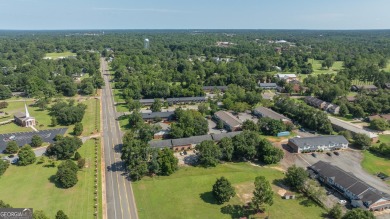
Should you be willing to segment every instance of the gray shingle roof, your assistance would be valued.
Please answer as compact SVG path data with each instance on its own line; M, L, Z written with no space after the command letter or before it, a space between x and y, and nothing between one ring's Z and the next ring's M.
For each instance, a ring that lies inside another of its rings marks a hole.
M377 190L356 177L351 173L347 172L336 166L335 166L323 161L319 161L316 163L309 167L319 174L327 178L332 178L334 182L340 185L345 189L349 190L353 194L361 199L368 207L372 204L383 198L387 200L387 198L382 195L382 193Z
M166 147L171 148L172 146L172 144L171 139L167 139L169 140L165 140L149 141L149 143L150 147L155 148L164 148Z
M260 114L263 116L261 117L266 117L277 120L286 120L290 121L290 119L281 114L278 113L268 108L262 107L258 107L253 110L254 114Z
M223 111L219 111L213 114L218 118L219 119L220 119L231 127L237 127L241 125L242 123L242 121L237 118L230 113L230 112Z
M241 131L236 131L238 132L231 132L225 133L213 134L215 133L211 134L211 135L214 141L220 141L222 138L227 137L231 138L241 133Z
M177 146L193 144L198 144L205 140L212 140L212 139L211 135L203 135L199 136L194 136L186 138L174 139L172 139L172 144L173 146Z
M166 101L170 103L175 102L184 102L199 101L206 101L206 97L180 97L178 98L167 98Z
M174 112L154 112L150 113L143 113L141 114L143 119L153 119L157 117L162 118L168 118L174 115Z
M275 88L276 90L277 84L275 83L259 83L259 86L263 88Z
M322 146L323 145L345 144L347 144L349 143L345 137L341 135L336 135L338 136L317 136L313 137L297 138L293 138L288 140L293 143L299 147L317 146L318 145Z
M25 119L26 115L25 113L21 112L17 112L13 115L16 117L22 120Z

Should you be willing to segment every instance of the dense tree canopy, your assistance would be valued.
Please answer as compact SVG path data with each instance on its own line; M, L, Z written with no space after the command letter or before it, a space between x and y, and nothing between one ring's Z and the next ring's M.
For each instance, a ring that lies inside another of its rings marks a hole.
M58 139L52 144L47 148L46 153L49 156L54 156L58 159L62 160L63 159L69 159L73 156L77 149L81 147L82 143L81 139L80 139L76 137L63 137L59 139Z
M36 159L36 156L30 145L24 145L20 150L18 153L19 160L18 161L18 165L24 166L35 163Z

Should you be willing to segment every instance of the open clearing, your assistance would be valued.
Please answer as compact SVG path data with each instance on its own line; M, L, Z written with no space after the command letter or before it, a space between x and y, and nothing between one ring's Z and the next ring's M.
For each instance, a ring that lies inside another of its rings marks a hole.
M294 219L311 218L320 218L324 210L304 198L299 198L295 200L283 200L277 193L281 189L272 183L276 179L280 179L284 177L283 173L273 168L265 167L258 167L245 163L227 163L221 164L214 168L186 167L181 167L177 172L170 176L154 177L155 178L146 177L140 181L133 183L133 187L140 218L167 218L171 219L176 218L239 218L239 207L251 198L254 180L256 176L265 176L270 182L275 192L274 199L274 204L268 209L270 217L275 218L289 218ZM211 192L212 186L220 176L226 177L236 189L237 195L228 202L222 205L216 204ZM233 209L229 209L228 205L233 206Z
M340 70L343 69L343 62L341 61L335 61L330 69L322 69L322 60L320 60L308 59L308 63L311 63L313 68L313 73L316 74L336 73Z
M78 55L75 53L73 53L69 51L65 52L59 53L46 53L46 54L45 58L56 59L58 59L62 57L62 58L66 58L70 56L74 56Z
M35 210L43 210L52 219L58 210L62 210L71 218L94 218L94 147L95 149L94 140L89 140L78 150L82 157L86 158L86 168L78 172L78 183L73 188L67 189L58 188L50 179L57 171L57 167L44 167L44 164L34 164L27 166L19 166L11 165L0 179L0 194L1 199L14 207L20 208L31 207ZM101 209L101 196L99 196L99 209ZM101 183L100 183L98 193L101 194Z

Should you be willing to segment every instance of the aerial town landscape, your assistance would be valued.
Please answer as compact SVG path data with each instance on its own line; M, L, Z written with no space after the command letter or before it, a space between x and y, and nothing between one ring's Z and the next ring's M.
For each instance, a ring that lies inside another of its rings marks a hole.
M19 26L12 28L0 22L0 218L68 219L229 218L283 218L385 219L390 217L390 30L383 28L310 28L244 29L233 26L229 28L177 28L173 29L90 28L26 28ZM114 9L115 13L148 11L147 13L167 14L172 12L157 9L137 10L122 10ZM103 8L95 11L109 11L115 8ZM21 209L19 217L15 216L17 209Z

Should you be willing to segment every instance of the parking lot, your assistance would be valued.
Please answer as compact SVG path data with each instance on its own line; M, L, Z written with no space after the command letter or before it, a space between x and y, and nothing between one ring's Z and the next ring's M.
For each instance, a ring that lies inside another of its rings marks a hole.
M45 130L37 132L20 132L16 133L0 134L0 152L1 154L6 147L8 142L12 140L16 141L19 146L22 146L26 144L30 144L33 136L36 135L40 136L42 138L43 142L53 143L53 138L57 135L64 135L67 129L68 128L58 128L60 129L55 129Z
M330 156L325 153L317 153L315 158L311 153L303 154L296 154L295 164L302 167L306 168L306 167L315 163L321 160L327 162L355 175L358 178L364 181L371 186L383 192L390 194L390 189L389 185L376 176L368 173L362 169L360 164L363 158L362 153L359 151L348 149L350 150L339 151L339 156L332 153L332 156Z

